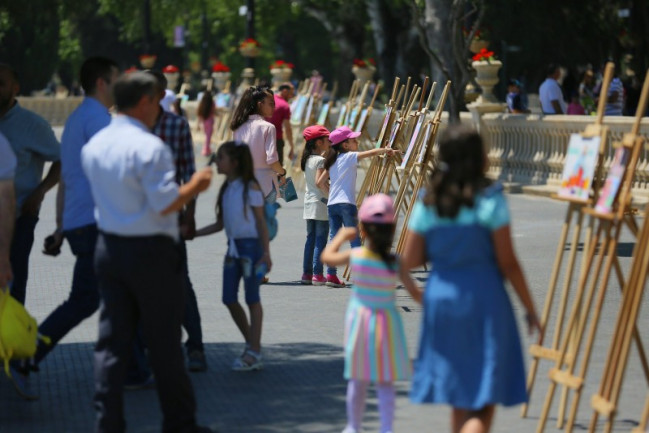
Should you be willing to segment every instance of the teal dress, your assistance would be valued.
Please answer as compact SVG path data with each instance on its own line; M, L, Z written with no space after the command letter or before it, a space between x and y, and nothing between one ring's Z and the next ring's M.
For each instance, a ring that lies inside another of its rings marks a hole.
M411 400L417 403L441 403L464 409L476 410L492 404L513 405L527 401L525 375L520 340L511 304L505 289L503 277L497 265L492 236L492 232L509 224L509 211L500 184L495 184L485 189L476 199L473 208L462 208L454 219L438 217L435 207L427 207L421 202L416 203L408 228L425 238L426 257L432 264L424 295L424 312L418 353L414 367Z

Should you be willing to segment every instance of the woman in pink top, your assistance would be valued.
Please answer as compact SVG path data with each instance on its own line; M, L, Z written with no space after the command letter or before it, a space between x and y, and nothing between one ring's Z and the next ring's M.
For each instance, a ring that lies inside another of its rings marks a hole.
M211 141L214 127L216 111L213 98L210 90L206 90L203 95L197 109L198 124L198 128L200 131L200 125L203 124L205 136L205 143L202 152L203 157L211 154Z
M230 127L233 131L233 140L245 142L249 145L253 160L255 175L262 189L266 202L271 203L276 201L277 194L275 186L277 177L280 181L286 174L286 170L280 164L276 146L276 135L275 126L263 119L272 116L275 106L273 94L269 88L260 86L252 86L245 91L234 113Z

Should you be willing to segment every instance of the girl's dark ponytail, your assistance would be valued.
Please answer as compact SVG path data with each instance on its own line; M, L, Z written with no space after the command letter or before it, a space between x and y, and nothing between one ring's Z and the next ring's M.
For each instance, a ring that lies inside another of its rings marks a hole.
M384 263L391 269L392 269L396 262L396 258L395 255L391 253L391 249L394 237L395 228L395 224L365 223L361 222L364 231L369 241L369 246L372 251L380 255Z
M308 159L313 153L316 147L316 143L319 138L315 139L313 139L306 142L305 145L302 155L300 164L302 171L305 171L306 163Z
M268 87L262 86L252 86L244 92L236 108L231 121L230 128L232 131L236 130L247 121L250 115L258 113L258 103L264 100L269 95L273 95L272 91Z
M340 153L344 153L344 151L342 147L342 145L346 140L342 142L331 146L331 150L329 151L325 157L325 163L324 165L326 170L330 170L329 169L336 161L339 154Z
M473 207L475 196L491 183L485 176L485 166L486 160L481 136L472 128L461 125L449 125L441 135L438 159L423 200L426 205L435 206L439 216L453 218L457 216L462 206Z
M218 152L223 152L227 154L230 159L236 163L236 175L241 178L244 186L243 196L244 210L244 218L248 219L247 210L247 204L249 185L252 182L259 184L254 174L254 166L249 146L245 143L237 141L230 141L222 144L219 148ZM218 217L222 219L222 199L227 183L226 181L221 188L217 202L218 206Z

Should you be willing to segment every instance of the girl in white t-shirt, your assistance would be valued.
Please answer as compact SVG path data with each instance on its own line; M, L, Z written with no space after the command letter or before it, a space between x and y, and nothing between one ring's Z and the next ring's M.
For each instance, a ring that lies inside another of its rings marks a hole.
M226 180L219 192L216 210L217 221L197 231L195 236L204 236L225 229L228 240L228 248L224 262L222 302L227 306L234 321L245 339L246 347L242 355L234 360L232 369L238 371L258 370L262 368L261 348L260 344L263 312L260 300L259 291L260 280L272 266L269 249L269 238L264 213L264 199L260 186L255 177L250 149L244 142L230 142L222 143L216 155L216 162L218 173L226 175ZM242 277L244 281L245 299L250 315L250 323L238 299L238 287Z
M331 144L331 150L325 158L325 169L317 181L318 187L325 188L329 180L328 216L329 220L329 238L332 239L341 227L358 227L358 222L356 200L356 189L357 165L359 160L373 156L386 154L391 157L395 151L389 148L377 148L362 152L358 152L358 142L356 138L360 136L360 132L355 132L345 125L332 131L329 137ZM327 269L326 285L332 287L343 287L346 285L338 279L335 267ZM351 247L357 247L361 244L359 236L350 241Z
M322 188L318 187L316 183L317 178L324 172L324 164L325 160L322 155L329 150L330 146L328 129L320 125L314 125L306 128L303 132L303 136L306 142L301 161L301 167L305 174L306 187L304 197L304 210L303 217L306 221L307 231L303 260L303 273L301 279L302 284L324 285L326 280L323 274L323 265L320 259L321 253L326 245L329 228L327 206L328 185L324 184Z

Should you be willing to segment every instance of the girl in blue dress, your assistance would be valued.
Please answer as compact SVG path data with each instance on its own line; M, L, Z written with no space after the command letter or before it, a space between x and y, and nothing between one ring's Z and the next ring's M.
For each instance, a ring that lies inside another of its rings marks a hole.
M404 265L411 269L431 261L432 267L424 294L424 312L419 349L414 368L411 401L418 403L444 403L452 406L452 433L485 433L489 431L496 403L508 406L527 401L521 345L511 304L504 286L505 279L510 282L527 312L526 317L530 332L540 329L533 302L513 248L510 231L508 207L500 184L492 184L485 176L487 161L481 138L475 130L459 125L450 125L441 137L437 166L433 172L426 192L413 210L408 227L409 231L403 255Z

